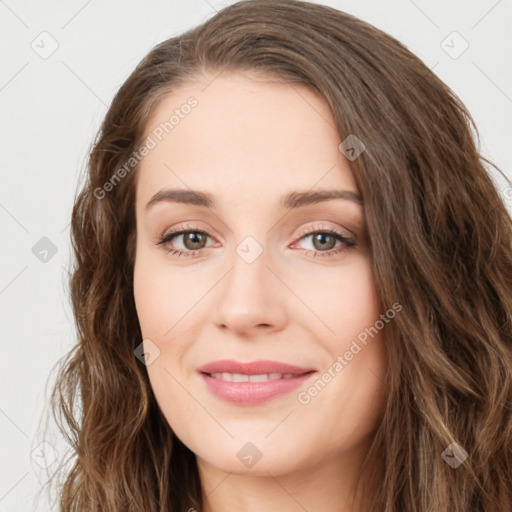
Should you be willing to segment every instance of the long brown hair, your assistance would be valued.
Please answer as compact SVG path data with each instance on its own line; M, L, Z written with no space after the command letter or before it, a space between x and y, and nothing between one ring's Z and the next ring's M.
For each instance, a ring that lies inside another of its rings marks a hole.
M374 475L372 510L391 512L501 512L511 510L512 492L512 221L490 176L475 142L479 137L473 118L455 94L420 60L395 39L355 17L325 6L296 0L245 0L227 7L196 28L158 44L138 65L114 97L90 153L85 181L76 197L72 217L72 244L75 262L69 285L79 341L64 359L52 395L53 413L71 447L72 467L66 472L58 497L61 512L106 511L183 512L202 509L201 488L194 454L174 436L155 400L144 365L133 354L142 340L133 298L133 275L136 238L134 202L137 167L125 167L140 145L148 118L160 99L200 73L214 77L223 71L254 71L293 84L305 84L322 95L330 106L341 140L353 133L367 149L350 164L363 199L373 270L378 293L385 308L399 300L403 310L387 327L386 339L389 361L386 408L369 453L383 461L383 474ZM442 456L456 441L469 455L456 469Z

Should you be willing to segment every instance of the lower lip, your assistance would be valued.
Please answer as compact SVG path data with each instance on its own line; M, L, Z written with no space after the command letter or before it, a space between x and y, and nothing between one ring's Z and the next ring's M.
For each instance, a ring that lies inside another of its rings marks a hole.
M242 405L252 405L261 403L283 394L290 392L299 387L316 372L312 372L295 377L259 382L233 382L211 377L203 373L200 374L206 383L209 390L215 395L220 398L230 402Z

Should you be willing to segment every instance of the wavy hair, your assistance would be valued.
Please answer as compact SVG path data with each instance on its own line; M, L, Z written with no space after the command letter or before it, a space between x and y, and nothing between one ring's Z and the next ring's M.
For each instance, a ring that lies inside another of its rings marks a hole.
M366 459L376 454L383 463L382 472L363 482L375 492L368 510L388 512L502 512L512 507L512 219L484 163L493 164L479 153L479 135L472 117L458 97L424 63L397 40L358 18L329 7L298 0L245 0L226 7L200 25L155 46L136 67L114 97L89 154L85 180L77 192L72 215L71 236L74 266L69 284L78 342L63 359L51 397L53 414L69 445L72 464L59 483L60 512L185 512L193 508L201 512L203 503L195 455L175 436L156 403L145 367L133 354L142 340L133 297L134 252L136 241L135 207L136 166L106 191L106 185L140 146L148 118L165 95L198 76L215 76L224 71L253 71L292 84L304 84L321 94L331 108L340 140L354 133L367 149L350 165L363 199L373 272L378 293L385 309L398 300L404 309L387 327L386 339L389 361L385 410ZM456 441L470 456L455 469L444 460L443 452Z

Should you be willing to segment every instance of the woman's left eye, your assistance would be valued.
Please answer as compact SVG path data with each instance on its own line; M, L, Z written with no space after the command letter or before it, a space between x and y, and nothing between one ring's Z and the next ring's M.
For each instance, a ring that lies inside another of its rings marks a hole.
M334 229L330 228L322 228L314 227L302 232L299 241L307 239L311 239L312 249L303 249L307 252L313 252L313 257L324 257L337 255L357 245L354 239L350 238ZM338 241L339 245L335 248Z
M302 240L311 239L312 248L304 249L305 253L313 252L313 257L333 256L357 245L354 240L331 228L323 228L315 227L300 233L300 238L292 246L292 247ZM163 235L156 243L158 245L163 245L167 252L174 256L183 257L192 257L198 255L201 249L204 249L207 238L211 238L208 233L200 229L192 228L187 229L178 229ZM164 246L177 238L181 238L182 249ZM336 247L338 241L340 245Z

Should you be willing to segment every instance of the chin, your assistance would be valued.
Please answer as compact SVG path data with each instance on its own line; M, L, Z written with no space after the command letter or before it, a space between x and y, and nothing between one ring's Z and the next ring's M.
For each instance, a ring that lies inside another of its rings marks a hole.
M269 473L273 476L278 476L287 474L299 468L290 465L290 460L293 455L275 454L271 455L263 453L262 457L252 466L246 466L240 461L235 452L231 455L226 453L218 454L223 456L218 458L215 454L208 453L206 457L201 457L205 463L218 469L226 473L230 473L238 475L244 475L268 477Z
M314 453L301 453L301 447L304 447L303 443L283 445L282 439L276 437L274 441L264 439L268 432L257 438L245 435L231 439L226 438L224 442L218 439L213 440L211 445L205 446L204 441L196 446L189 446L199 459L205 463L227 473L257 476L268 476L268 472L274 476L283 475L300 469L303 461L306 467L315 457Z

